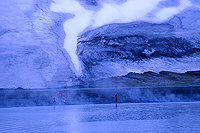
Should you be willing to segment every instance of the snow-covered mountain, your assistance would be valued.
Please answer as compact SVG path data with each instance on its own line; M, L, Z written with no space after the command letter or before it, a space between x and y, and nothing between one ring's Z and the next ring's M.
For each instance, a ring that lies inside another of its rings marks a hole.
M183 72L191 70L198 70L200 66L200 58L199 53L200 51L199 34L197 31L198 27L191 29L184 28L183 26L175 28L179 26L171 23L172 19L169 22L161 24L143 23L143 22L120 24L115 24L107 25L91 31L89 31L83 34L78 44L78 54L85 66L84 68L94 77L99 78L109 77L125 74L128 72L139 72L152 71L156 72L165 71Z
M140 13L143 6L139 8L132 6L131 10L127 10L129 6L134 0L121 1L109 0L29 0L4 0L0 5L0 88L14 88L18 87L31 88L43 88L79 85L84 81L99 79L108 77L124 75L130 72L139 72L152 71L156 72L163 71L167 71L182 72L196 70L200 70L200 2L196 0L151 0L151 2L144 4L144 8L149 7L143 14L135 15L134 12Z
M65 34L63 28L63 23L67 18L64 14L60 14L50 11L49 6L51 1L47 0L43 1L39 0L10 0L1 2L0 7L1 11L0 16L0 74L1 72L0 81L0 87L15 87L20 86L28 88L49 87L72 85L76 82L77 77L72 71L69 66L68 55L63 46L63 42Z

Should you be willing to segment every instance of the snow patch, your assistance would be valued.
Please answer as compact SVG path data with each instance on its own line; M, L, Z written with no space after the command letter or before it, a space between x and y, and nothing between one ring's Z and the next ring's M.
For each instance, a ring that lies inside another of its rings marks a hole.
M168 8L163 7L159 7L159 3L165 0L128 0L123 3L119 4L114 3L110 3L103 1L101 5L100 10L88 10L76 0L53 0L54 2L50 4L50 9L55 12L68 13L74 15L73 17L67 20L64 24L64 28L66 35L64 42L64 47L70 56L71 60L73 64L74 68L72 68L78 76L82 74L82 69L81 64L78 57L76 53L77 46L77 41L79 34L85 30L86 28L91 29L99 27L107 24L118 23L127 23L135 21L145 21L157 23L165 21L175 15L192 5L190 0L181 0L179 6L167 7ZM150 16L149 14L154 14Z

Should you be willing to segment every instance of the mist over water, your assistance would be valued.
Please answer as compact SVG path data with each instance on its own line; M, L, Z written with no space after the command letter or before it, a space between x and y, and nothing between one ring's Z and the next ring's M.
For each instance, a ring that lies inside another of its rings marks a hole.
M115 94L119 95L118 96L118 103L141 103L164 102L194 102L200 100L200 87L192 87L124 87L100 88L84 88L62 89L44 90L46 89L30 90L1 90L0 93L1 99L0 108L5 107L18 107L39 106L46 106L65 105L69 105L92 104L108 104L115 103ZM66 98L66 102L63 102L63 94ZM55 103L53 103L53 98L55 95ZM107 84L106 82L102 82L102 84ZM58 95L60 92L61 96Z
M50 6L50 9L55 12L71 14L74 16L67 20L64 24L64 28L66 35L64 42L64 47L68 53L70 57L73 64L74 68L72 68L78 77L82 74L82 66L80 61L76 53L78 36L87 29L92 29L100 27L107 24L118 23L127 23L137 21L142 21L158 23L165 21L189 7L192 6L190 0L180 0L178 5L174 5L165 7L164 4L160 7L161 2L166 2L166 0L128 0L121 3L115 3L106 1L102 1L99 3L98 10L87 9L84 5L79 3L79 1L75 0L53 0Z

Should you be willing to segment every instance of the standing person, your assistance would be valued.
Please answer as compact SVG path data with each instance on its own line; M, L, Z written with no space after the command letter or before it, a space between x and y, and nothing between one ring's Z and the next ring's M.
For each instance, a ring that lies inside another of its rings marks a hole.
M58 96L61 97L61 92L58 92Z
M63 97L63 101L65 104L66 99L64 93L63 95L62 99Z
M55 97L54 95L53 102L54 104L55 102Z
M117 103L118 98L117 94L115 94L115 99Z

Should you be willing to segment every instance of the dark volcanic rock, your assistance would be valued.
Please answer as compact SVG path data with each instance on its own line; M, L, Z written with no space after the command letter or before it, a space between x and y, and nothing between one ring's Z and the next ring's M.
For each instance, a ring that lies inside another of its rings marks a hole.
M25 88L19 87L17 88L15 89L17 90L23 90Z
M134 87L132 86L142 87L147 86L145 87L160 86L200 86L200 78L199 76L195 76L199 74L199 71L192 71L184 73L178 73L167 71L162 71L158 74L153 72L135 73L132 72L127 74L128 75L114 77L102 79L100 80L90 82L89 86L94 87Z
M81 0L84 2L88 5L97 6L98 4L97 0Z
M179 73L167 71L162 71L158 73L160 74L159 75L163 76L164 77L170 77L168 78L173 77L179 77L184 75L184 73Z
M198 76L200 76L200 71L190 71L186 72L186 74Z

